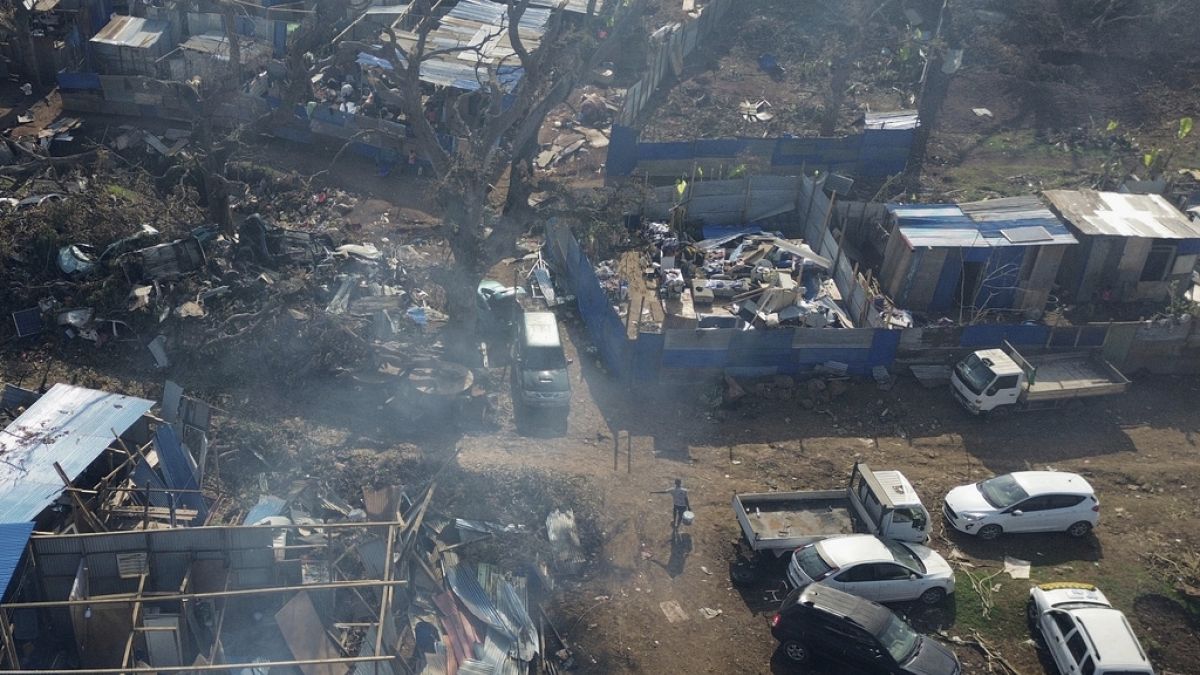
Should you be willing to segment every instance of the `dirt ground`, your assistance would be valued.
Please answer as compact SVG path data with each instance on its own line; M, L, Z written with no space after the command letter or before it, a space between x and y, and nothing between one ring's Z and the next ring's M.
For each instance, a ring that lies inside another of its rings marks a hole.
M1200 135L1177 138L1180 120L1200 110L1200 57L1193 38L1178 23L1196 3L1191 0L1137 17L1100 23L1071 13L1085 3L1046 3L1040 0L971 0L953 5L964 51L961 67L952 77L948 95L935 121L918 193L905 195L894 189L881 197L922 201L986 199L1058 188L1097 187L1112 189L1130 172L1143 179L1200 166ZM840 3L792 3L771 0L737 3L724 23L729 26L688 56L682 77L664 85L641 119L642 140L663 141L699 138L817 136L830 87L832 59L840 53L854 53L836 127L839 133L853 133L852 124L867 110L882 112L915 107L926 43L917 39L905 9L937 11L919 2L884 3L860 42L843 45L852 5ZM739 113L739 103L769 101L770 122L748 121ZM759 56L774 55L782 69L771 73L759 68ZM1150 169L1142 163L1147 153L1158 155L1161 163ZM872 195L878 184L863 185ZM920 27L932 31L932 19Z
M1128 615L1161 672L1189 672L1200 651L1200 629L1196 607L1185 606L1167 581L1148 572L1146 554L1193 550L1200 513L1190 491L1200 480L1200 428L1191 413L1200 385L1192 379L1140 379L1128 396L1069 414L1032 415L991 422L970 418L951 401L948 390L924 390L908 379L888 393L861 383L825 410L806 411L794 401L758 401L719 419L700 403L697 386L667 386L652 392L615 382L597 373L589 357L572 366L575 390L568 438L526 440L501 434L462 439L460 463L481 472L512 464L587 477L601 496L603 549L584 584L563 593L559 627L577 647L586 672L783 672L766 625L782 589L781 581L744 591L731 586L727 571L739 532L728 501L735 492L780 489L827 489L844 483L855 460L906 472L932 511L940 511L940 497L953 486L1007 471L1050 467L1081 472L1094 484L1104 508L1096 537L1076 542L1053 536L1010 537L988 544L944 532L940 522L932 545L946 555L958 551L978 578L998 571L1006 555L1033 562L1032 582L1070 579L1097 583ZM898 607L921 628L970 641L976 633L1022 672L1042 672L1043 666L1030 642L1022 613L1030 582L996 576L990 616L982 616L982 602L961 570L954 599L935 611ZM672 537L668 497L649 493L667 488L676 476L690 489L697 523ZM974 648L957 648L969 672L985 672L986 665ZM659 604L678 601L688 620L670 624ZM700 608L721 610L715 619L704 619Z
M724 22L731 28L712 35L686 59L683 75L648 107L652 112L644 114L643 141L689 140L695 138L807 136L817 135L829 85L829 58L838 48L828 39L842 30L842 23L854 20L845 14L840 3L796 3L785 0L758 0L733 4ZM846 97L837 127L844 131L866 110L883 112L912 108L912 91L909 84L920 71L915 49L901 48L898 35L906 26L895 4L882 10L894 22L876 22L853 51L857 57L851 65ZM743 118L738 106L745 100L756 104L765 99L774 118L767 123ZM768 71L759 67L762 54L774 57L780 69Z
M1200 481L1200 424L1193 413L1200 390L1197 380L1137 377L1131 393L1075 412L981 421L958 410L946 390L925 390L906 377L890 392L860 383L822 409L806 410L795 400L752 400L733 410L711 411L700 399L710 383L631 385L600 372L579 322L568 317L573 401L566 437L521 437L512 425L502 365L486 379L499 393L499 428L464 432L447 425L396 423L371 390L340 380L310 378L285 388L270 382L211 382L203 372L156 372L136 347L100 359L82 352L49 360L44 350L7 348L0 370L5 381L70 381L157 398L162 377L170 377L222 408L212 446L223 456L220 475L246 492L227 509L231 517L251 503L260 481L277 490L303 475L332 483L348 496L365 483L407 482L417 464L442 461L457 447L453 478L436 503L442 514L517 522L538 533L551 506L576 507L589 560L580 579L563 579L545 608L575 653L582 672L788 673L777 657L767 623L783 594L782 565L759 588L733 588L727 574L739 532L728 501L735 492L783 489L826 489L843 484L854 461L904 470L934 513L950 487L1005 471L1048 467L1080 471L1095 485L1104 510L1095 537L1075 542L1055 536L1008 537L988 545L937 529L932 545L946 556L956 550L964 559L954 599L933 610L896 607L922 629L952 639L982 639L1023 673L1044 671L1021 614L1030 582L995 576L989 617L966 575L990 576L1008 556L1033 562L1032 582L1069 579L1096 583L1126 612L1160 672L1186 673L1200 656L1199 613L1171 589L1174 582L1151 571L1145 556L1195 551L1200 511L1192 492ZM667 489L677 476L690 488L696 523L672 536L669 497L650 492ZM988 672L976 649L958 646L967 673ZM677 601L687 619L669 623L660 604ZM500 539L489 554L522 557ZM703 618L702 607L721 611L714 619Z
M703 400L717 380L650 385L613 379L600 368L579 320L565 309L573 398L565 437L517 435L503 359L478 378L493 395L497 414L491 426L439 418L402 422L380 392L345 377L282 372L277 379L230 375L238 354L156 370L143 342L106 346L8 341L0 346L0 379L29 386L64 381L157 399L168 377L219 409L211 444L220 464L208 476L230 521L254 502L262 486L278 492L299 479L312 479L349 500L364 484L407 484L457 453L435 506L441 515L516 522L537 536L499 540L467 554L520 563L536 552L549 508L574 507L588 559L580 578L562 579L543 605L585 673L783 673L767 624L783 595L782 564L758 587L735 589L727 576L739 533L729 502L735 492L827 488L843 485L855 460L905 471L933 513L950 487L1007 471L1049 467L1081 472L1094 484L1103 506L1096 535L1077 542L1046 535L977 542L937 528L932 546L961 561L955 597L939 608L896 607L921 629L951 642L980 640L1023 673L1052 672L1034 648L1023 619L1024 602L1030 583L1066 579L1096 583L1127 614L1160 673L1189 673L1200 660L1200 608L1175 591L1176 575L1161 562L1200 550L1200 504L1193 495L1200 482L1200 381L1134 375L1129 394L1075 411L993 420L970 419L943 390L924 390L908 377L887 393L862 382L826 406L807 411L796 399L747 399L733 410L712 410ZM1043 48L1062 39L1050 28L1030 31L1029 2L1012 2L1015 29L980 33L956 78L932 141L922 198L977 198L1088 183L1102 175L1111 160L1130 161L1142 146L1167 146L1178 118L1200 104L1200 70L1188 59L1155 69L1155 49L1118 53ZM815 130L820 94L813 36L792 30L816 9L778 0L756 0L739 5L727 35L669 94L648 129L650 137L798 133ZM347 219L357 232L400 240L431 236L436 217L425 180L379 176L371 165L346 157L331 168L327 153L272 143L269 162L307 176L333 168L323 179L363 196ZM859 105L881 110L906 105L907 89L892 91L881 85L854 91L841 122ZM667 489L677 477L689 487L697 522L672 534ZM770 100L778 117L767 126L741 121L736 105L747 98ZM1007 556L1032 562L1032 581L994 576ZM980 650L956 643L966 673L990 672ZM766 44L785 70L778 81L756 67ZM1175 166L1195 165L1195 136L1176 153ZM1138 44L1154 46L1153 37L1116 25ZM662 605L676 602L686 618L671 623ZM581 158L578 175L592 181L592 165ZM855 65L859 83L872 61ZM978 2L990 12L1006 5Z

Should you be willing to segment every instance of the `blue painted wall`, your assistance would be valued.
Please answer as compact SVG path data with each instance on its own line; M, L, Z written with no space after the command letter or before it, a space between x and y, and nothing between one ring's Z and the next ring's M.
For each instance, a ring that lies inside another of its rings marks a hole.
M707 139L673 142L640 142L638 130L620 125L613 125L605 168L610 176L629 176L640 163L661 160L723 159L732 161L742 154L769 156L771 166L776 168L803 167L851 172L862 177L880 177L893 175L904 171L913 137L913 130L870 130L850 136L830 138L806 138L784 137L773 139L747 138Z

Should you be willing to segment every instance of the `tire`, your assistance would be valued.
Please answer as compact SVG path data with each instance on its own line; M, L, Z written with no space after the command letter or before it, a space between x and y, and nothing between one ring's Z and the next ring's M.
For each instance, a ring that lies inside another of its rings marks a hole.
M918 598L921 603L926 606L934 606L940 604L946 597L946 592L943 588L935 587L926 590Z
M735 586L749 586L754 584L758 579L758 574L756 569L752 565L744 563L732 565L730 571L731 580Z
M999 537L1003 531L999 525L992 524L982 527L977 533L977 537L982 540L991 541Z
M1092 527L1091 523L1084 521L1080 521L1071 525L1065 532L1070 536L1076 538L1081 538L1090 534Z
M808 647L798 640L785 640L779 648L788 661L794 664L800 664L807 663L811 658L811 653Z
M1033 639L1035 648L1041 650L1046 648L1045 640L1038 622L1037 610L1033 600L1031 598L1027 603L1025 614L1029 630Z

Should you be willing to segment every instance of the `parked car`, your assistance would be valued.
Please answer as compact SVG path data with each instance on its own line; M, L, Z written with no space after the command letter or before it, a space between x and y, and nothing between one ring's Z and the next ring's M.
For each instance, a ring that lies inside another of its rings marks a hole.
M1111 606L1104 594L1091 584L1056 581L1031 588L1027 612L1032 629L1041 639L1062 675L1153 675L1153 669L1124 614Z
M872 535L846 535L827 539L801 547L794 552L786 574L792 586L798 588L820 581L830 587L878 602L920 601L930 605L939 603L954 590L954 576L952 568L938 553L923 545L881 539Z
M869 533L893 540L927 542L931 516L907 478L897 470L873 470L865 464L856 462L844 487L830 490L804 491L782 491L734 494L731 505L744 534L738 545L740 558L746 561L732 568L734 583L753 584L764 567L776 567L759 563L789 555L800 546L838 535Z
M954 653L938 642L919 633L885 607L860 597L843 592L820 583L814 583L792 592L784 601L772 621L772 634L780 643L780 651L791 663L804 664L820 657L866 672L902 675L959 675L961 667Z
M1074 537L1087 536L1098 522L1099 503L1090 484L1081 476L1073 473L1052 471L1026 471L1006 474L972 484L954 488L945 496L943 513L947 521L954 529L987 540L994 539L1003 533L1038 532L1065 532Z

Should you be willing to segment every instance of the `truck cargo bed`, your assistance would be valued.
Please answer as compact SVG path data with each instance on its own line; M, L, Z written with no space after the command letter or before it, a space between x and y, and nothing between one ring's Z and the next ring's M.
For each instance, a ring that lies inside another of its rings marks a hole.
M1028 386L1026 397L1029 401L1043 401L1064 398L1075 398L1106 395L1123 392L1129 386L1129 380L1107 362L1076 354L1064 354L1031 359L1036 370L1036 380Z
M821 538L838 534L847 534L856 532L856 519L852 505L844 491L823 491L804 493L765 493L740 495L734 499L740 503L737 509L739 518L753 536L749 537L756 548L770 548L776 545L787 545L811 538Z

